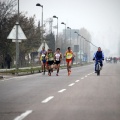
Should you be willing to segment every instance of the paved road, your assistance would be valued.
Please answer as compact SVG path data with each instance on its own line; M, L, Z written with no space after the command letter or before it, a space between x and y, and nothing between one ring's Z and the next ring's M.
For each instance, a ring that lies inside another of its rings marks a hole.
M101 76L97 76L93 71L93 65L83 66L85 67L72 68L72 75L68 77L65 69L60 71L60 76L55 76L55 71L51 77L46 75L38 74L31 75L27 76L16 77L2 80L0 80L0 120L120 120L120 63L118 64L106 64L101 72Z

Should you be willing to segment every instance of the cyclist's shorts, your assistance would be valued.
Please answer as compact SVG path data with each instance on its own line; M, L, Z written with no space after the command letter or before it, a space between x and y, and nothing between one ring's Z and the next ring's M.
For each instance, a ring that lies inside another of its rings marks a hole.
M66 59L66 61L67 63L72 62L72 59Z

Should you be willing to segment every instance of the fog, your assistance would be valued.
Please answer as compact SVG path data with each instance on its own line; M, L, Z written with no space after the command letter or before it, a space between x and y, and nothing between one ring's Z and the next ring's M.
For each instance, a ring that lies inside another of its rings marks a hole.
M63 30L65 26L61 25L61 22L65 22L67 25L73 29L79 29L84 27L85 28L89 31L92 37L92 41L96 46L100 46L104 51L106 50L110 50L110 54L108 55L117 56L119 52L118 50L120 46L120 22L120 0L73 0L75 1L67 0L20 0L20 11L28 12L27 13L28 16L36 15L36 22L40 20L41 20L41 8L36 6L36 3L39 3L43 5L44 7L44 20L53 16L54 15L56 15L59 19L59 32L62 32L62 28ZM57 24L56 23L56 20L54 20L53 25Z

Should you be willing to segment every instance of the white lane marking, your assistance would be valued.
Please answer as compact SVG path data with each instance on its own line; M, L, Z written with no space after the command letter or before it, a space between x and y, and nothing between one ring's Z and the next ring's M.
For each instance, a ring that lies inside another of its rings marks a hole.
M66 89L61 89L63 90L57 91L60 93L64 92Z
M85 77L81 78L81 79L85 79L83 78Z
M50 100L54 98L54 96L51 96L47 98L40 103L46 103L50 101Z
M88 74L88 76L90 75L92 74Z
M71 83L73 84L68 85L68 86L72 86L76 83Z
M74 81L77 82L79 82L79 80Z
M22 120L31 113L32 113L32 110L29 110L27 111L14 119L15 120Z
M86 75L85 77L87 77Z

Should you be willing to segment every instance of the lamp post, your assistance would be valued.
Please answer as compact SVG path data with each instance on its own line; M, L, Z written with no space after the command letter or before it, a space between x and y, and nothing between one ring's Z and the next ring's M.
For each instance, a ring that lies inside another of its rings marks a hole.
M42 21L41 19L42 23L42 41L44 44L44 48L45 46L45 41L43 39L43 5L42 5L38 3L35 5L38 6L42 8Z
M79 36L78 32L74 31L76 32L73 32L77 34L77 46L78 44L78 36Z
M80 35L79 34L80 38L80 64L82 65L81 53L82 47L81 42L82 44L81 39L82 41L82 36Z
M57 41L58 39L58 17L56 16L54 16L52 17L57 19Z
M85 63L85 48L84 50L85 46L85 39L83 39L83 60Z
M66 25L63 21L61 24L65 25L65 38L64 43L66 46Z
M63 22L60 23L64 25L65 25L65 38L63 46L63 52L65 52L66 48L66 24ZM65 64L65 59L64 61L64 66ZM64 46L65 44L65 48Z
M66 28L70 30L70 48L71 46L71 28L69 27Z
M79 36L78 32L74 31L76 32L73 32L77 34L77 46L78 44L78 38ZM77 50L76 52L76 65L77 63Z
M56 39L58 42L58 17L54 15L54 16L52 17L57 19L57 39ZM56 48L56 41L55 43L55 50Z

